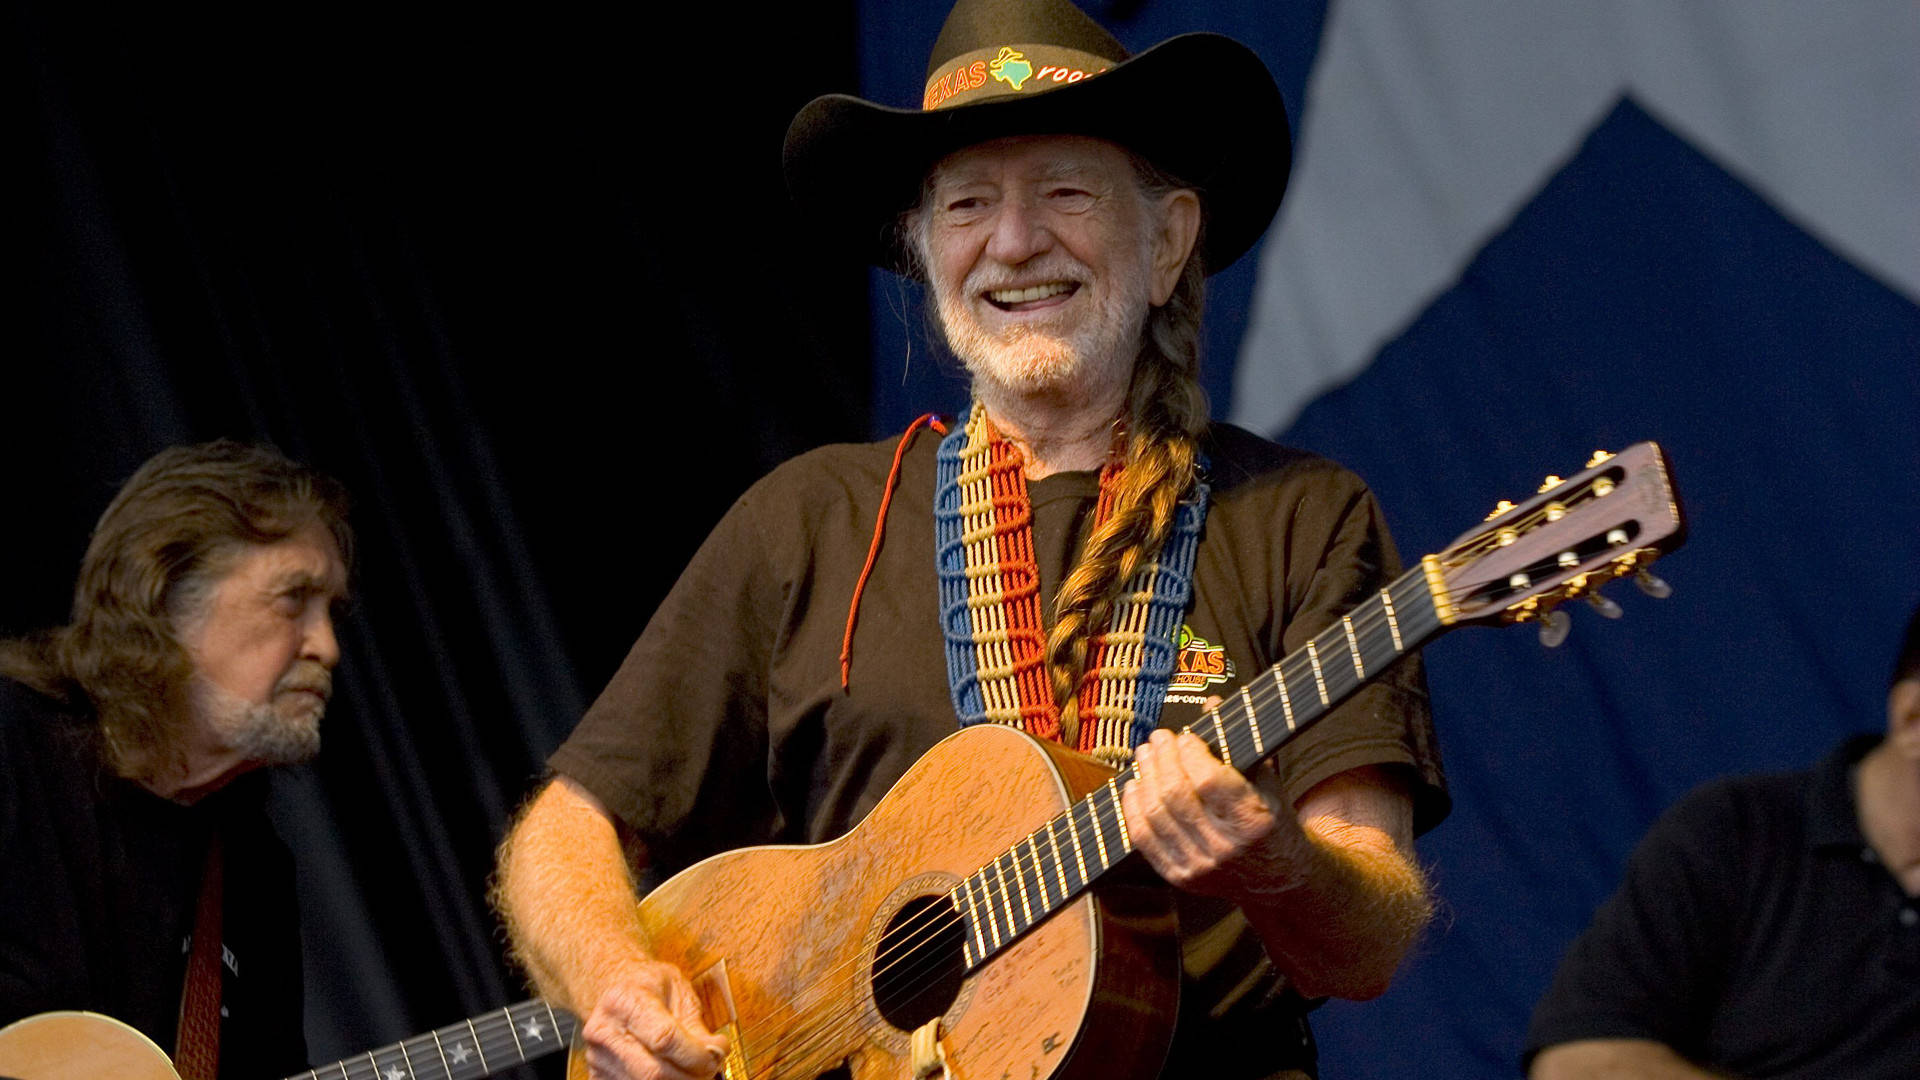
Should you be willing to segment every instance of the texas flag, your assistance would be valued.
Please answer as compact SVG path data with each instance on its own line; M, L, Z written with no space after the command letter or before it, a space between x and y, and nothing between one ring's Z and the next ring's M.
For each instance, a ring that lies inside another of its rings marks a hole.
M1297 146L1292 186L1264 245L1210 281L1206 360L1216 416L1345 462L1379 491L1405 558L1440 549L1503 500L1530 496L1546 475L1576 472L1594 451L1655 439L1669 452L1691 532L1687 546L1654 567L1674 593L1659 601L1617 584L1618 623L1576 603L1570 640L1549 651L1528 627L1462 630L1428 649L1429 684L1456 809L1419 847L1442 903L1441 919L1383 999L1329 1005L1315 1015L1326 1076L1514 1076L1527 1016L1566 944L1616 884L1627 853L1658 812L1695 783L1725 773L1806 766L1846 733L1883 728L1886 678L1899 632L1920 595L1920 10L1909 0L1447 0L1230 1L1217 4L1083 4L1136 51L1186 29L1225 32L1260 51L1288 98ZM931 394L911 293L892 281L876 285L876 427L897 429ZM941 13L866 0L868 92L914 86Z

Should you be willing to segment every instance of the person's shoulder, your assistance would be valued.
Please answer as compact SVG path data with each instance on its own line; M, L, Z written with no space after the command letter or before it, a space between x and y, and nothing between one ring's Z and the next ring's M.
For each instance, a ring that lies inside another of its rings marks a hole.
M56 727L73 727L83 725L84 719L72 703L10 674L0 673L0 733L9 738L22 731L41 731Z
M1210 425L1200 445L1207 458L1208 479L1215 496L1302 490L1357 495L1366 491L1364 480L1343 465L1320 454L1270 441L1233 424L1217 422Z
M1687 791L1659 816L1640 845L1649 849L1677 849L1698 858L1703 851L1743 851L1756 844L1769 849L1800 835L1805 829L1805 807L1812 776L1811 769L1732 774L1704 781Z
M885 493L903 437L891 436L869 442L827 444L804 452L779 464L752 486L740 501L746 506L778 512L816 514L826 508L875 504ZM902 472L930 473L940 437L938 431L924 430L915 432L900 455Z
M85 767L96 761L98 754L98 730L91 714L69 702L9 675L0 674L0 758L6 759L8 768L22 768L29 761L41 761L44 767L53 767L56 760L75 767Z

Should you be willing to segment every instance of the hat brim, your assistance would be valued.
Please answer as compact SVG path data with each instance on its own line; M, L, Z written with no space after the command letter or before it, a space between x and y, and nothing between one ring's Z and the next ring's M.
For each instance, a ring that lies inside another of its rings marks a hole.
M1272 221L1286 187L1292 144L1281 95L1263 62L1245 46L1219 34L1197 33L1172 38L1090 79L1042 92L929 111L891 108L839 93L816 98L798 113L786 133L782 168L797 207L825 234L844 240L853 253L883 267L907 273L895 235L898 216L919 201L923 180L937 161L962 147L1009 136L1061 134L1097 137L1124 146L1200 192L1207 216L1202 255L1208 273L1223 269L1245 253Z

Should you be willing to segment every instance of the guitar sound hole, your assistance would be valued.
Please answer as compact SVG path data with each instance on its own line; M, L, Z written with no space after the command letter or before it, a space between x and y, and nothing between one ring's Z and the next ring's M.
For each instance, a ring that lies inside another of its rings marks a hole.
M962 920L944 897L922 897L906 903L894 916L882 933L874 958L872 981L875 1004L881 1016L894 1026L909 1032L944 1014L959 995L964 974L964 930Z

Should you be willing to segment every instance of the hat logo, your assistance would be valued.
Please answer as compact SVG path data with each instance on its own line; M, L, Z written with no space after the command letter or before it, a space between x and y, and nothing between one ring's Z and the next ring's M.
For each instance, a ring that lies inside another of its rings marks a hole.
M1024 83L1032 76L1033 68L1023 54L1009 46L1002 46L998 55L989 65L990 75L995 79L1006 83L1015 91L1021 90Z

